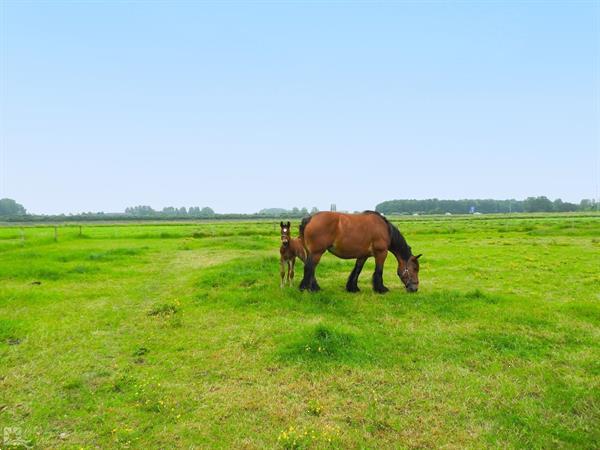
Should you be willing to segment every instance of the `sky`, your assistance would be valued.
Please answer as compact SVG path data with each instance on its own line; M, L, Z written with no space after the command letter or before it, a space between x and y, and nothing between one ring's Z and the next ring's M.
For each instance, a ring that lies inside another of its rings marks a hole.
M384 200L407 198L522 198L541 195L571 201L599 197L600 171L600 2L475 2L308 2L97 1L82 2L0 0L0 197L13 198L33 213L119 212L132 205L169 206L211 206L215 211L252 213L267 207L328 209L333 202L339 211L371 209Z

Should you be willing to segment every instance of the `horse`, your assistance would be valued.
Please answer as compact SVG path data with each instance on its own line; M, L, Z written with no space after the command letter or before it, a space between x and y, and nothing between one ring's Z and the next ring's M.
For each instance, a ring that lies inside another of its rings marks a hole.
M374 292L383 293L388 291L383 282L383 268L388 252L392 253L398 261L397 274L408 292L417 292L419 284L419 259L422 255L414 256L401 232L381 214L374 211L365 211L358 214L349 214L334 212L320 212L303 219L300 226L300 238L303 242L307 253L304 269L304 276L299 286L300 290L320 291L315 275L315 270L324 252L328 251L341 259L356 259L356 263L346 283L346 290L350 292L358 292L358 278L367 259L373 255L376 265L372 280Z
M280 258L280 270L281 282L280 286L284 287L284 280L286 272L285 267L287 263L287 280L291 286L292 285L294 276L294 269L296 256L299 258L305 263L306 255L303 243L300 238L291 238L290 225L289 221L285 224L280 221L281 235Z

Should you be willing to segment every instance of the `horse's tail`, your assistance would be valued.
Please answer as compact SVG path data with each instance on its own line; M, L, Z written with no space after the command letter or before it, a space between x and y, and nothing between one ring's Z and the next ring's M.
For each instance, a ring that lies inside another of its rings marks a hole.
M312 218L312 216L308 216L303 218L299 227L299 233L300 239L304 240L304 232L305 228L308 224Z

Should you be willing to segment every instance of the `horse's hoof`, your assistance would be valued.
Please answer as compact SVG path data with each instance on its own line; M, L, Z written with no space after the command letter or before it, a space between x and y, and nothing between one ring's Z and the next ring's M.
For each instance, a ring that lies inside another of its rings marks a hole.
M360 292L360 289L356 286L347 286L346 289L347 292L354 293Z
M388 288L384 287L383 287L379 289L375 289L375 292L380 294L384 294L388 292L389 290Z

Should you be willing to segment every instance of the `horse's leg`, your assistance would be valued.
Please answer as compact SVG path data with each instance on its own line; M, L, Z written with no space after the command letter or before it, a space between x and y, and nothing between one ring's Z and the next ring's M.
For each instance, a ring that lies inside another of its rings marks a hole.
M384 286L382 277L384 264L388 251L386 250L380 250L375 252L375 258L376 266L375 271L373 275L373 289L378 293L383 293L388 292L388 289Z
M281 279L280 286L282 289L284 286L285 268L284 264L285 264L283 257L281 257L280 260L280 275Z
M316 292L320 290L320 287L317 282L315 273L316 271L316 267L318 264L320 260L323 253L323 252L319 253L316 253L311 255L312 268L311 274L312 272L312 276L310 282L309 290L313 292Z
M348 279L346 286L346 290L349 292L359 292L359 289L357 285L358 278L367 259L368 258L358 258L354 267Z
M303 290L307 289L311 291L317 291L320 289L316 281L315 274L315 270L316 266L320 260L323 252L318 253L309 253L307 256L304 267L304 276L299 288Z
M293 284L293 279L295 274L294 270L295 262L295 257L292 257L291 262L291 270L290 272L289 283L291 287Z
M311 256L312 255L308 254L305 261L303 273L303 278L300 283L299 288L302 291L310 288L310 282L313 276L314 270L314 266L312 263Z
M289 284L290 284L290 278L291 266L291 262L288 258L287 263L287 278L286 283Z

